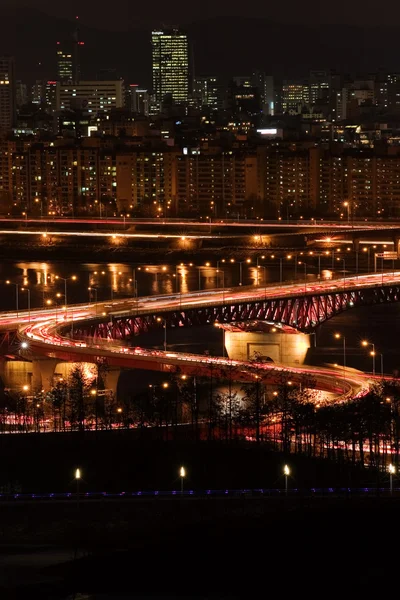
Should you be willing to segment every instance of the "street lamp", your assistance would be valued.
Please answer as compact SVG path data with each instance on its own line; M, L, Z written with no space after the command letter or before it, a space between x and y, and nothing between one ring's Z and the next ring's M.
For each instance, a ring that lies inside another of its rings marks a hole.
M251 259L249 258L244 261L239 261L240 273L240 278L239 285L242 286L242 264L246 263L249 264L251 263Z
M367 341L368 340L363 340L362 342L362 346L366 347L370 346L372 347L372 351L370 354L372 357L373 371L373 375L375 375L375 358L376 354L375 351L375 344Z
M346 201L344 203L343 201L343 206L347 208L347 218L348 224L350 221L350 202Z
M67 281L69 280L76 281L78 276L74 275L68 278L64 278L60 276L56 275L55 278L56 280L60 280L64 281L64 288L65 308L65 317L67 314L67 307L68 303L67 298Z
M31 306L30 293L30 289L26 287L22 287L21 290L22 292L25 291L27 292L28 300L28 319L30 323L31 317Z
M336 333L334 337L337 339L339 339L343 338L343 372L344 380L346 377L346 337L341 335L340 333Z
M167 328L166 319L161 317L157 317L157 321L159 322L163 322L164 332L164 352L168 351L167 350Z
M79 499L80 493L79 486L81 478L81 472L80 468L77 468L75 472L76 490L77 504L78 510L79 508Z
M18 293L19 288L19 284L17 283L11 282L10 280L6 280L6 284L9 285L14 285L16 290L16 314L18 318L19 312L19 305L18 307L19 301L19 291Z
M181 480L181 494L183 494L183 491L184 479L186 475L186 471L184 467L182 466L181 466L179 471L179 475Z
M283 469L285 480L285 493L286 497L288 493L288 478L290 474L290 470L289 466L285 464Z
M394 465L393 464L389 464L388 468L390 481L390 492L391 496L393 492L393 475L395 474L396 470Z
M337 258L336 260L343 263L343 279L344 281L343 286L345 290L346 284L345 265L345 259L343 258Z

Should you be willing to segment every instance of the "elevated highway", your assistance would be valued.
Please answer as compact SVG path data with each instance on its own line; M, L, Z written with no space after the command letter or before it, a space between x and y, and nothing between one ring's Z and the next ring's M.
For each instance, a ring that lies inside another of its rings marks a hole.
M180 313L181 319L176 326L185 326L185 313L191 310L202 312L210 308L218 319L218 307L250 304L257 300L263 302L273 301L279 303L291 298L311 298L318 294L341 295L345 286L347 293L376 290L400 290L400 272L383 275L377 274L317 283L308 287L298 283L283 286L257 287L249 289L236 288L124 300L116 300L112 302L69 306L63 314L50 310L37 310L17 315L12 312L0 314L0 329L4 331L16 330L21 354L28 360L40 356L59 361L95 362L99 359L105 359L110 366L180 372L189 374L220 375L231 373L233 379L252 381L259 377L269 383L278 383L285 372L295 383L311 377L316 389L330 392L343 399L366 392L372 377L347 369L303 367L290 368L283 365L235 361L226 358L146 349L132 346L133 335L139 331L128 331L126 337L113 335L112 325L122 318L134 318L160 328L164 325L157 318L167 320L168 315ZM84 331L91 333L91 327L95 327L95 335L83 335ZM387 301L398 301L397 292Z

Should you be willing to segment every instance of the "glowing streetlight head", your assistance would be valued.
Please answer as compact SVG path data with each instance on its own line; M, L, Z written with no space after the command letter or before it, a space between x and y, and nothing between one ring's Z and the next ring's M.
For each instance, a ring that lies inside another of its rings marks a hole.
M340 339L341 335L340 333L335 333L334 337L337 339Z
M187 378L187 374L186 376L185 374L181 376L181 378L182 380L186 380Z
M25 384L24 386L23 384L23 391L28 391L29 389L29 385Z
M395 466L393 464L389 464L388 469L389 472L392 476L396 471Z
M285 476L289 476L290 474L290 469L288 465L284 465L284 467L283 471Z
M162 385L163 388L165 389L169 387L169 384L166 382L165 381Z
M360 343L362 343L362 346L367 346L369 345L368 341L364 340Z
M75 478L76 480L80 480L81 478L81 472L79 468L77 468L75 472Z
M93 396L97 395L97 393L96 389L91 389L90 392L91 395Z
M74 275L70 278L75 281L76 279L77 281L77 277L78 276Z
M184 467L183 466L181 467L180 468L179 474L181 478L184 478L186 475L186 471Z
M117 413L122 413L122 408L120 407L117 408Z
M7 285L11 284L11 281L10 280L6 280L6 284L9 284Z
M247 263L251 263L251 259L249 258L247 259L246 260Z
M23 349L27 349L28 347L28 343L25 341L24 340L21 344L21 348Z

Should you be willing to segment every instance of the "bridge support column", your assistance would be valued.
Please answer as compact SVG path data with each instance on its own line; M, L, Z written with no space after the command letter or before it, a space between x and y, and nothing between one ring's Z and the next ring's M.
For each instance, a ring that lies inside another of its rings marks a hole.
M355 252L359 252L360 240L360 238L354 238L353 241L353 249Z
M393 249L394 252L397 252L398 256L399 254L400 246L399 248L400 241L400 237L398 236L394 236L393 239L394 246Z
M105 373L104 381L105 387L105 388L111 390L113 394L116 398L117 392L118 382L121 370L120 368L113 368L109 370Z
M57 359L48 358L44 359L34 359L32 362L32 389L35 390L42 389L46 392L50 390L52 386L55 369L59 361Z

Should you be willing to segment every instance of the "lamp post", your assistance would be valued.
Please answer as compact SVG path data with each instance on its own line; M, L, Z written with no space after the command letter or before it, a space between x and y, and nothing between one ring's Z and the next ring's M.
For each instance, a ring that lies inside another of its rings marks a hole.
M78 511L79 509L79 504L80 488L81 472L80 468L77 468L75 472L76 489L77 505Z
M224 270L220 269L219 270L217 266L216 272L217 274L217 285L219 288L218 274L221 273L222 275L222 295L223 303L225 303L225 274Z
M337 262L338 261L343 263L343 282L344 280L343 286L345 290L346 284L345 266L345 259L343 258L337 258Z
M350 223L350 202L346 201L343 204L343 206L347 208L347 222Z
M21 290L21 291L25 291L27 292L28 302L28 320L30 323L31 317L31 304L30 293L30 289L26 287L22 287Z
M14 285L16 290L16 313L18 319L19 311L19 284L17 283L12 282L9 280L7 280L6 283L8 285Z
M251 263L251 259L249 258L244 261L239 261L240 273L240 278L239 285L242 286L242 275L243 273L242 268L242 264L246 263L249 264Z
M370 353L372 357L373 373L374 376L375 374L375 355L376 357L375 348L375 344L367 341L368 340L364 340L363 342L362 340L362 346L366 347L371 346L372 348L372 352Z
M67 308L68 304L67 297L67 281L69 280L73 280L73 281L77 280L77 276L74 275L68 278L64 278L60 276L56 275L55 278L56 280L60 280L64 281L64 289L65 309L65 316L67 316Z
M184 467L182 467L184 466L180 467L179 474L181 482L181 494L183 494L184 483L184 479L186 475L186 471Z
M389 464L388 469L389 473L390 485L390 493L392 496L393 492L393 475L395 474L396 470L394 465L393 464Z
M158 317L157 320L159 322L163 322L164 332L164 352L168 351L167 350L167 330L166 319L161 317Z
M344 380L346 377L346 337L341 335L340 333L336 333L335 336L336 339L340 339L341 337L343 340L343 374Z
M283 469L285 480L285 494L287 497L288 493L288 478L290 474L290 470L289 466L285 464Z

